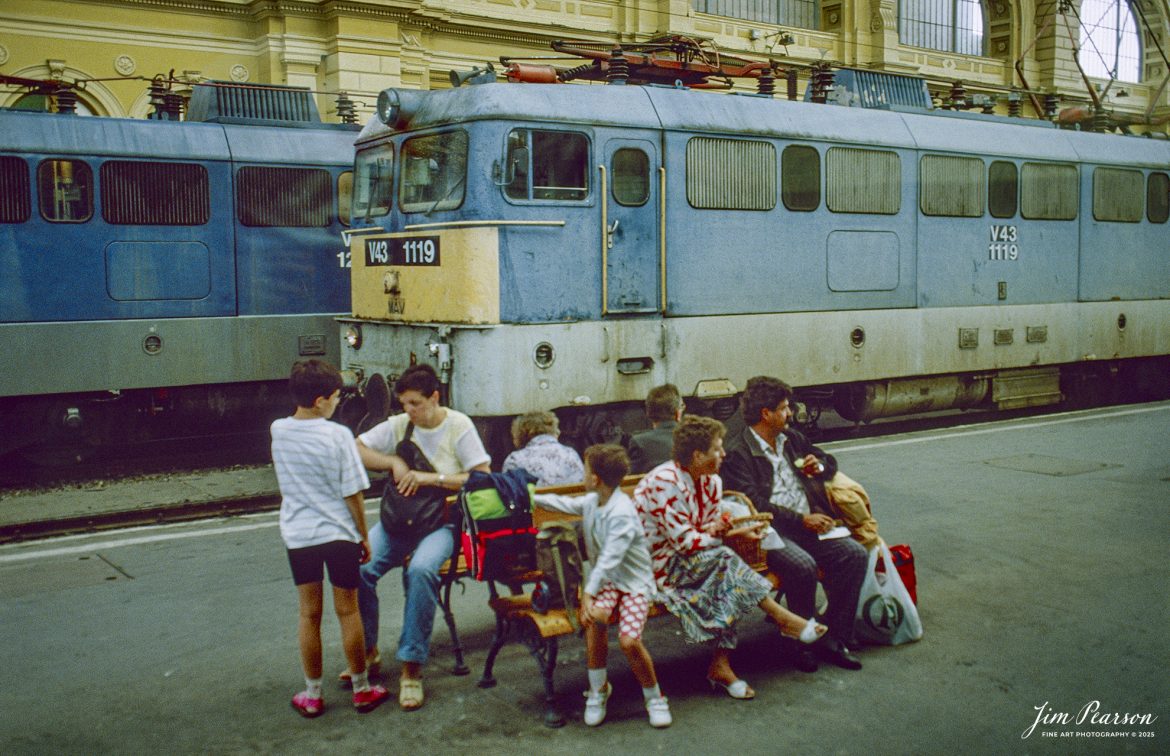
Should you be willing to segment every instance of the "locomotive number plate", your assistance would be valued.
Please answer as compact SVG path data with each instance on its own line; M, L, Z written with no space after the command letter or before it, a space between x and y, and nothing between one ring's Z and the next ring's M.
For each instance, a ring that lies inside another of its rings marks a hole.
M365 239L365 250L366 266L440 266L440 238L436 236L382 239L372 238Z

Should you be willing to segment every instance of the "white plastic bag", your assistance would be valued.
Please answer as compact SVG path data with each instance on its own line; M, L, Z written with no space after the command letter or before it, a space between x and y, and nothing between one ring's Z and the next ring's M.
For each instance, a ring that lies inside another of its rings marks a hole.
M918 612L894 565L891 553L885 542L879 539L878 543L869 550L869 562L866 576L862 584L856 614L854 631L860 640L878 644L895 645L920 640L923 635L923 629ZM876 571L879 558L884 562L885 573Z

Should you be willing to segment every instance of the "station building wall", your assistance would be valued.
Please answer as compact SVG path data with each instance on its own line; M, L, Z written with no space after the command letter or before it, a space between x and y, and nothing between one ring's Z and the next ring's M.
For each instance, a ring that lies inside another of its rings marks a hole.
M1065 105L1088 100L1087 89L1073 61L1077 20L1050 0L982 0L985 38L982 55L966 55L905 45L899 39L898 0L769 0L773 3L806 3L801 22L816 29L774 24L755 0L265 0L5 0L0 6L0 73L30 79L85 80L79 95L82 110L101 115L143 117L151 110L146 88L152 76L174 74L180 94L189 92L189 82L212 79L305 86L318 91L318 106L325 120L336 120L335 92L345 90L356 102L360 122L371 116L378 91L387 87L438 88L450 86L447 72L512 57L551 55L550 40L570 38L610 43L644 41L667 33L706 38L730 54L808 64L819 61L924 76L943 99L952 81L962 81L969 94L1019 85L1021 73L1032 89L1056 93ZM1166 3L1159 0L1130 0L1139 4L1153 30L1143 30L1142 82L1089 80L1105 92L1105 108L1130 121L1154 120L1152 129L1165 132L1170 115L1169 71L1157 47L1170 51ZM17 88L0 86L0 106L12 106L26 94ZM1033 106L1025 100L1024 115L1032 115Z

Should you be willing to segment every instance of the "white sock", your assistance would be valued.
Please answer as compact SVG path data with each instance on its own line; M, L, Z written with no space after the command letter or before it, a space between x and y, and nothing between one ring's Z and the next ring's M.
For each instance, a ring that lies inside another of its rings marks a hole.
M657 684L651 687L641 688L644 696L644 700L648 701L651 699L661 697L660 686Z
M354 692L359 692L368 690L370 686L368 680L368 670L361 673L354 673L351 671L350 675L352 683L352 688Z
M604 688L607 681L607 672L606 668L596 669L591 668L587 670L590 688L594 692L599 692Z
M311 679L306 677L306 692L313 698L322 698L322 678Z

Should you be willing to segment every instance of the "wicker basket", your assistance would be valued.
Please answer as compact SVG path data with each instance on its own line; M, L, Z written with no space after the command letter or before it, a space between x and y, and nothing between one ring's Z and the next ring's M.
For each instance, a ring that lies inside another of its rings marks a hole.
M745 536L733 536L724 539L724 544L730 548L758 573L767 570L765 553L761 546L762 541ZM770 523L773 516L769 513L757 513L749 498L739 492L727 491L723 493L725 498L734 498L746 506L751 514L731 520L731 528L735 529L753 523Z

